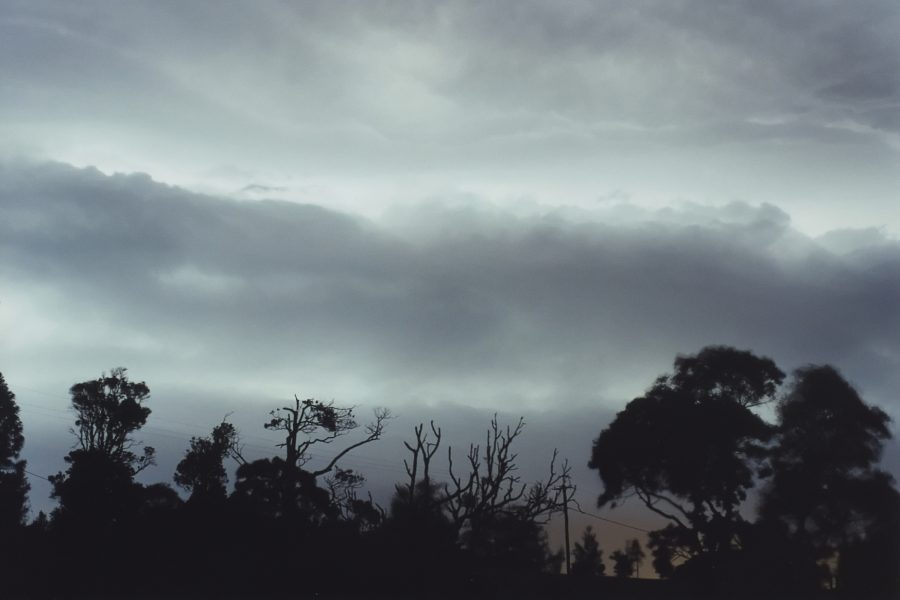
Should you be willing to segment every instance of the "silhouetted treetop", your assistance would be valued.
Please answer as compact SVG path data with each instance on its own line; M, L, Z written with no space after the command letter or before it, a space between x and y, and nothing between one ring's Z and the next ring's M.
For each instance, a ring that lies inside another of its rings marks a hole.
M143 456L138 457L130 450L139 444L130 435L145 424L151 412L144 404L151 392L144 382L131 382L127 376L127 369L118 366L97 379L75 384L70 388L71 402L77 416L73 433L77 436L80 450L102 453L114 460L130 466L135 474L153 463L154 448L143 447Z
M623 578L631 577L634 572L634 565L631 559L626 552L620 549L617 549L611 553L610 558L613 562L613 569L616 577Z
M336 407L333 402L323 402L312 399L300 400L296 395L294 406L286 406L270 412L270 420L263 426L267 429L284 432L285 440L277 446L285 449L284 463L293 467L302 467L310 460L310 448L318 444L329 444L358 428L359 425L355 419L353 407ZM378 440L382 437L386 423L392 417L387 409L380 408L375 410L374 420L365 425L365 437L343 448L324 467L310 472L314 476L319 476L330 472L344 456L356 448Z
M0 468L10 468L17 459L24 443L23 429L19 414L19 408L15 401L15 395L9 388L2 374L0 374Z
M558 451L553 449L545 479L528 484L521 480L516 462L518 454L513 451L514 442L521 434L525 426L524 419L520 418L515 427L501 427L495 414L485 437L484 445L470 444L464 469L458 472L453 461L452 448L448 448L449 469L450 481L446 495L446 506L454 522L461 528L484 516L505 513L510 516L523 516L528 519L545 522L562 508L562 483L569 483L570 468L567 460L557 465Z
M625 552L634 567L634 576L638 578L640 573L639 571L645 557L644 551L638 539L631 539L626 542L625 548Z
M732 510L745 497L744 490L752 484L753 462L764 455L763 442L771 436L772 429L746 407L760 402L778 380L770 380L757 395L747 396L746 391L750 386L737 383L733 372L726 374L725 382L720 386L713 380L711 367L702 361L713 359L718 363L728 363L726 355L736 351L716 346L711 352L709 348L695 357L679 358L678 365L695 364L695 369L706 373L701 380L679 371L675 375L660 377L645 395L630 402L596 440L590 465L599 471L605 487L599 501L601 505L611 504L633 489L651 509L664 510L674 509L677 521L691 513L671 496L677 496L691 503L718 506L723 510ZM740 388L740 395L733 399L724 390ZM766 361L759 361L760 368L767 370ZM745 379L762 380L765 376L759 375ZM691 387L699 382L701 388Z
M576 542L573 551L573 560L571 566L571 574L574 576L597 576L605 574L605 565L602 559L603 552L600 548L596 535L591 526L587 526L584 531L580 542Z
M851 384L846 381L835 368L826 365L805 367L796 371L791 389L778 405L780 441L779 461L803 464L804 468L826 468L837 471L849 471L868 468L880 459L884 441L890 438L889 417L882 409L865 403Z
M876 468L884 442L891 436L888 427L889 417L880 409L865 403L854 388L832 366L811 366L796 370L790 392L778 403L779 437L773 452L772 464L773 476L763 494L761 514L764 519L783 523L796 539L812 544L822 556L830 556L841 545L855 538L864 537L892 510L891 501L895 496L890 475Z
M241 456L237 447L237 431L231 423L224 421L215 427L209 437L193 437L190 442L190 447L185 456L177 465L174 480L177 485L191 492L191 501L220 501L226 498L227 473L224 464L224 459L228 456Z
M115 527L133 518L142 500L142 486L135 483L134 476L154 463L154 448L144 446L141 457L131 451L141 444L131 436L146 423L151 410L143 405L150 393L146 383L129 381L125 368L116 368L96 379L76 384L71 387L72 404L77 416L73 433L78 440L77 445L65 458L69 466L67 471L50 477L53 488L52 496L59 500L59 507L54 513L54 523L77 529L103 530L109 527Z
M757 356L750 352L723 346L709 346L702 349L697 355L680 356L674 361L675 371L669 378L670 385L683 390L690 390L693 394L722 398L746 407L751 407L774 400L778 387L786 376L771 359Z
M632 400L595 441L589 466L598 470L605 487L597 504L615 506L618 501L634 495L649 509L669 520L676 529L656 541L680 544L678 548L659 549L660 553L671 556L683 553L689 556L728 549L734 544L738 526L742 519L738 511L762 466L773 429L749 409L771 397L784 375L770 360L728 347L706 347L698 355L676 358L674 374L660 376L644 396Z
M24 523L27 512L27 495L29 487L25 474L26 462L19 458L24 442L22 422L19 417L19 408L15 401L15 395L8 387L4 377L0 373L0 532L8 532L12 528Z

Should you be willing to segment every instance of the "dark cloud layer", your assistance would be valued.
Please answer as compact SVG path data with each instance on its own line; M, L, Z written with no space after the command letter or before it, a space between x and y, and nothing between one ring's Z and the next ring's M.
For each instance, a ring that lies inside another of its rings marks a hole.
M531 407L590 402L640 390L680 352L692 352L709 343L732 344L772 355L787 369L809 362L834 362L878 401L894 403L900 347L900 245L877 230L833 232L817 241L793 231L788 215L773 206L732 205L716 209L695 205L649 213L623 204L593 213L557 211L525 219L469 202L433 203L374 222L312 206L273 201L239 201L203 196L155 183L147 175L106 175L61 165L8 163L0 175L0 276L13 297L4 298L3 309L24 319L38 319L61 334L55 349L20 332L25 354L55 352L68 345L103 348L104 358L119 349L130 362L171 363L180 378L196 369L235 384L263 375L312 382L317 391L333 380L333 391L371 401L384 394L397 399ZM93 322L97 335L83 340Z

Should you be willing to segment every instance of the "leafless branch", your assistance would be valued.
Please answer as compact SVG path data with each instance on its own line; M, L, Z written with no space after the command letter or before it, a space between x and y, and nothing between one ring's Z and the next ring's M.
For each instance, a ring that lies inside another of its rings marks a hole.
M404 440L404 445L412 454L411 464L404 458L404 466L409 479L407 487L409 499L414 498L418 476L419 462L422 461L422 479L426 482L430 482L430 464L439 447L441 440L441 429L435 426L434 421L430 421L431 432L434 436L434 441L429 441L429 434L424 432L424 424L420 424L414 428L415 436L415 447Z
M318 470L312 471L312 475L316 477L320 476L331 471L342 458L355 449L361 446L378 440L382 437L386 423L392 416L389 410L385 408L379 408L374 411L375 420L366 426L367 436L363 439L346 447L333 457L326 466Z

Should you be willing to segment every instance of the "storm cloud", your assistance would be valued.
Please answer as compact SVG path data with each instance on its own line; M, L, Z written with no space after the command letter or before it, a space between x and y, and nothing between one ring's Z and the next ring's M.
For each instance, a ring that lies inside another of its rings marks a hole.
M6 163L0 178L0 236L6 337L17 349L6 359L32 370L37 358L79 352L64 361L71 366L88 359L95 370L116 363L159 365L159 376L209 381L236 386L269 381L282 393L304 385L312 392L364 401L451 401L470 405L546 407L590 403L640 392L680 352L692 352L709 343L731 344L769 354L788 369L810 362L834 362L863 388L889 403L897 382L900 330L900 244L878 230L837 231L815 240L792 229L789 215L772 205L687 206L651 212L621 204L593 212L560 210L528 217L515 216L467 197L438 200L373 221L313 206L277 201L240 201L201 195L154 182L148 175L109 175L59 164ZM39 334L50 328L58 341L49 348Z

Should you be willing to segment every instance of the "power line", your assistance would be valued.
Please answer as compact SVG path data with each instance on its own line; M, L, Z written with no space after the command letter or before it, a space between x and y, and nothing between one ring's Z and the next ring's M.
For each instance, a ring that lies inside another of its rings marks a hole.
M584 510L578 507L571 509L586 516L587 516L609 523L645 533L650 533L650 531L646 529L604 517Z
M50 479L44 476L34 473L29 470L25 469L25 473L32 476L46 481L50 481Z

